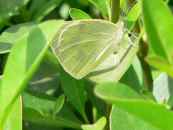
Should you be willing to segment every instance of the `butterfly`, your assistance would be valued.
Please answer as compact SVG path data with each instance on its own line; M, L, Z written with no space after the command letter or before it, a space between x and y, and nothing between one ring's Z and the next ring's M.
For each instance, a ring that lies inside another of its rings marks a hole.
M123 22L119 22L116 24L114 24L108 21L102 20L77 20L75 21L71 21L66 23L58 32L55 36L55 37L52 43L52 49L65 71L71 75L73 77L77 79L80 79L86 76L92 72L106 59L111 55L114 53L118 53L124 45L121 42L124 36L124 26Z

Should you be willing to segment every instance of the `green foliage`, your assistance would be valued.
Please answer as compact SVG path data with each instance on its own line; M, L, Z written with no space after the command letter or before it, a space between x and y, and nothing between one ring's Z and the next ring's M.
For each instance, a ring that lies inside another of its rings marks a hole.
M16 99L27 84L27 81L31 78L37 67L38 67L48 48L50 43L49 38L44 34L47 30L48 34L50 32L46 28L42 28L46 30L43 31L37 26L35 26L30 32L27 37L23 37L17 41L12 50L8 58L7 65L6 65L4 73L0 90L1 90L0 103L1 101L2 106L0 110L0 125L2 125L2 127L9 112L11 107L15 101ZM63 24L63 21L58 21L59 26ZM17 71L18 75L16 76L15 77ZM11 86L14 86L12 90ZM34 45L37 44L37 46ZM12 65L13 67L10 66Z
M0 0L0 130L39 130L125 130L172 130L173 114L172 110L173 104L173 39L172 35L173 29L173 16L171 11L173 4L172 0L67 0Z
M11 0L3 1L5 0L0 0L0 26L1 28L2 24L4 24L7 20L8 19L14 15L18 14L19 13L19 9L21 8L29 2L29 0Z
M171 12L164 2L160 0L161 1L154 1L154 0L151 2L147 0L145 1L144 1L142 5L144 18L144 21L147 33L148 33L148 38L151 46L151 50L155 53L150 55L152 56L148 58L152 58L156 59L153 61L158 61L154 63L153 64L152 59L147 60L152 63L150 64L157 68L167 72L171 70L172 69L171 65L170 66L166 64L173 64L172 63L172 57L173 47L171 43L173 42L173 40L171 36L171 32L173 31L173 20ZM154 5L155 8L154 9L152 5ZM168 73L172 73L172 70L171 72Z
M81 80L82 81L79 81L71 77L64 72L62 72L60 76L60 80L62 85L62 90L63 88L64 93L67 97L71 103L83 117L86 121L87 119L85 112L85 105L86 99L85 86L85 82ZM73 95L72 93L73 91Z
M63 107L64 103L62 96L57 99L59 103L57 103L56 99L50 99L44 96L45 95L40 95L38 98L36 95L32 95L29 93L24 93L23 97L24 103L24 118L25 120L33 123L42 124L49 126L59 127L80 128L80 123L72 113L66 108L68 106L64 106ZM67 116L62 113L66 113L68 114Z
M104 130L104 128L106 124L106 119L107 118L103 117L102 118L98 120L95 124L91 125L82 125L82 129L85 130Z
M109 14L110 16L109 12L110 8L110 4L109 0L87 0L92 4L101 12L102 16L106 18L107 17L109 16L110 18Z
M70 13L69 11L71 17L73 20L86 19L91 19L91 16L90 18L89 14L86 13L79 9L74 8L70 9Z
M62 0L53 0L49 1L45 0L36 0L31 3L30 11L31 15L30 13L32 19L36 21L40 21L46 16L53 10L61 4ZM41 8L38 8L39 7Z
M2 128L6 130L7 129L13 129L22 130L22 101L20 96L15 102L12 107L6 122Z
M128 86L117 83L106 83L96 86L95 93L101 98L113 104L120 109L121 109L126 112L130 114L128 115L138 118L139 121L144 121L144 123L151 125L150 129L157 130L155 129L166 130L171 130L172 128L171 121L172 123L173 117L173 112L169 111L164 105L160 105L155 103L149 99L145 99L141 97L136 93L135 94L134 90L129 88ZM139 127L137 126L133 129L137 129ZM146 127L144 126L145 127L140 127L143 129Z
M11 109L12 109L11 112L8 117L6 122L3 127L3 129L15 129L22 130L22 101L20 96L13 105ZM1 77L0 79L0 86L1 84Z

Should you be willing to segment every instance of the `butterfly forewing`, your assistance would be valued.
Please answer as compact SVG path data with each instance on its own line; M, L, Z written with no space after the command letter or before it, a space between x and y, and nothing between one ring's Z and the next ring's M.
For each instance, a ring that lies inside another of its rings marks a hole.
M65 71L72 75L74 77L78 79L82 78L91 72L102 62L111 54L115 51L119 49L119 44L123 36L123 27L122 23L120 23L116 24L116 25L106 21L100 20L84 20L80 21L74 21L67 24L59 31L53 43L53 50L58 58L60 63L63 67Z

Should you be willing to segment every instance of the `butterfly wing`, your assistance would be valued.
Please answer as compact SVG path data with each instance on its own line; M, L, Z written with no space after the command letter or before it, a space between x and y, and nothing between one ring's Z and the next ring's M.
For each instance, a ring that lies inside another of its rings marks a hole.
M107 21L99 20L84 20L80 21L75 21L65 25L58 33L57 40L54 40L53 46L53 50L57 56L61 65L63 66L64 70L70 74L74 77L78 79L82 78L91 72L105 59L111 54L119 48L119 44L123 36L123 27L122 23L114 24L111 23Z

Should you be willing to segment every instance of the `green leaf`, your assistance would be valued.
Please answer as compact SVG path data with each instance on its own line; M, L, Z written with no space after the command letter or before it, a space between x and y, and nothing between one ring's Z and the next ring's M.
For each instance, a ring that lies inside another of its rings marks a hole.
M18 98L14 104L13 104L11 113L8 115L7 120L3 128L1 129L5 130L14 129L18 130L22 130L22 102L21 98ZM0 89L1 87L1 76L0 78Z
M15 25L9 28L3 32L0 36L0 54L6 53L10 51L11 47L16 43L22 39L28 37L29 33L36 25L35 23L27 23L23 24ZM40 24L39 25L40 28L44 28L43 31L45 34L45 35L48 39L48 41L51 41L52 40L54 35L55 35L57 31L58 25L60 21L56 20L48 20L50 21L46 21Z
M85 130L104 130L106 123L106 118L104 117L100 118L95 124L91 125L82 125L82 129Z
M130 115L136 118L141 121L143 121L147 124L151 126L151 129L158 130L172 130L173 112L172 112L165 107L165 106L157 104L150 100L145 100L142 98L141 98L129 87L123 85L123 86L116 83L107 83L103 84L96 86L95 92L97 96L113 104L120 109L124 111Z
M106 115L107 109L107 104L103 103L105 102L103 101L97 97L95 95L94 90L93 83L86 81L86 88L88 99L92 104L91 106L94 106L92 107L93 117L93 121L97 121L101 116Z
M85 89L85 82L82 80L77 80L73 78L66 73L62 70L60 77L62 89L63 89L64 93L67 97L70 102L83 117L86 121L87 119L85 112L85 104L87 99Z
M117 52L123 46L120 41L122 40L124 34L123 33L123 23L121 22L115 25L107 21L101 20L83 20L79 21L74 21L67 24L65 26L61 28L59 32L56 36L52 46L52 48L60 63L66 72L67 72L72 76L78 79L80 79L84 77L94 70L95 68L114 52Z
M13 45L14 44L22 38L26 36L34 26L34 23L27 23L23 24L15 25L5 30L0 36L0 54L9 52L11 48Z
M73 20L86 19L91 19L90 15L79 9L73 8L71 8L69 12L71 17Z
M49 0L51 1L43 0L35 0L31 3L30 12L31 10L32 19L36 21L40 21L52 11L61 4L62 0ZM38 8L39 7L41 8Z
M106 82L108 83L103 83L96 86L95 91L96 95L101 98L107 101L111 102L115 100L121 100L123 101L126 100L124 101L129 100L136 100L138 98L142 98L137 92L128 86L124 84L112 82Z
M139 60L137 56L136 56L133 61L132 64L125 74L123 76L120 81L123 83L124 83L136 90L137 92L141 92L141 91L143 88L143 71ZM135 82L133 82L131 81L135 80Z
M9 0L3 1L5 0L0 0L0 23L4 21L14 15L17 14L20 8L25 5L30 1L28 0Z
M126 17L127 21L127 27L129 30L133 29L133 28L141 13L141 6L140 2L137 2L131 9L127 15L127 19Z
M2 105L1 109L0 110L0 125L2 126L5 121L5 116L6 118L8 114L12 105L17 98L19 94L26 86L28 82L39 65L45 54L50 44L49 34L52 34L48 28L41 28L37 26L35 26L29 34L28 37L24 37L22 38L18 41L17 42L12 49L6 64L4 75L2 82L2 85L0 89L1 93L0 94L0 101ZM63 21L59 21L56 29L58 30L59 27L64 23ZM13 89L11 89L11 86L13 86ZM37 45L37 46L34 45L38 44Z
M136 100L138 101L132 102L119 102L115 103L116 106L122 109L132 115L133 115L139 119L144 121L148 124L152 126L154 129L163 130L170 130L172 129L173 113L169 110L167 110L165 106L157 104L152 102L145 101Z
M53 116L51 117L56 116L57 113L58 115L58 113L62 108L64 104L64 97L63 95L58 98L56 102L56 100L51 101L53 100L47 99L45 98L40 96L40 98L35 96L28 93L24 93L23 95L23 99L25 103L26 102L25 104L24 102L25 108L33 108L33 105L35 109L33 110L35 110L41 114L42 115L51 115Z
M87 0L94 5L101 13L104 18L110 17L111 16L107 16L109 15L110 5L109 7L110 2L109 4L108 0Z
M120 0L120 7L123 9L124 8L126 4L126 0Z
M22 130L22 102L21 98L18 98L13 105L11 109L12 109L7 118L7 119L6 123L5 123L3 128L1 129L5 130L9 130L13 129L18 130Z
M45 93L49 95L51 95L53 94L60 89L60 84L59 86L60 78L59 80L60 71L59 73L60 68L60 64L58 63L56 58L52 52L48 51L47 52L43 60L42 61L40 66L37 71L32 78L32 79L29 83L27 90L31 92L36 93L42 94Z
M60 104L58 105L55 99L50 99L40 95L39 97L32 95L28 93L24 93L24 113L24 120L27 121L38 124L46 126L59 127L76 128L80 128L80 123L77 119L67 108L67 106L63 106L62 108L62 104ZM57 107L60 111L59 112L57 110ZM63 97L60 97L60 101L61 99ZM55 113L53 112L58 112L54 115ZM67 114L68 116L64 115Z
M173 77L173 68L171 64L166 61L161 57L157 56L148 56L146 60L151 66L155 67L155 68L167 73L169 76Z
M148 123L131 114L130 114L126 111L117 107L115 106L117 105L113 105L110 116L110 130L161 130L153 127Z
M66 96L62 95L57 99L54 110L53 111L54 116L58 113L59 113L63 106L65 101L65 97Z
M145 27L150 45L151 45L152 49L156 55L162 57L167 62L172 63L173 49L173 40L172 35L171 35L173 31L173 19L172 14L168 7L164 2L163 0L151 0L153 1L147 0L143 0L142 2L142 6L144 19Z

